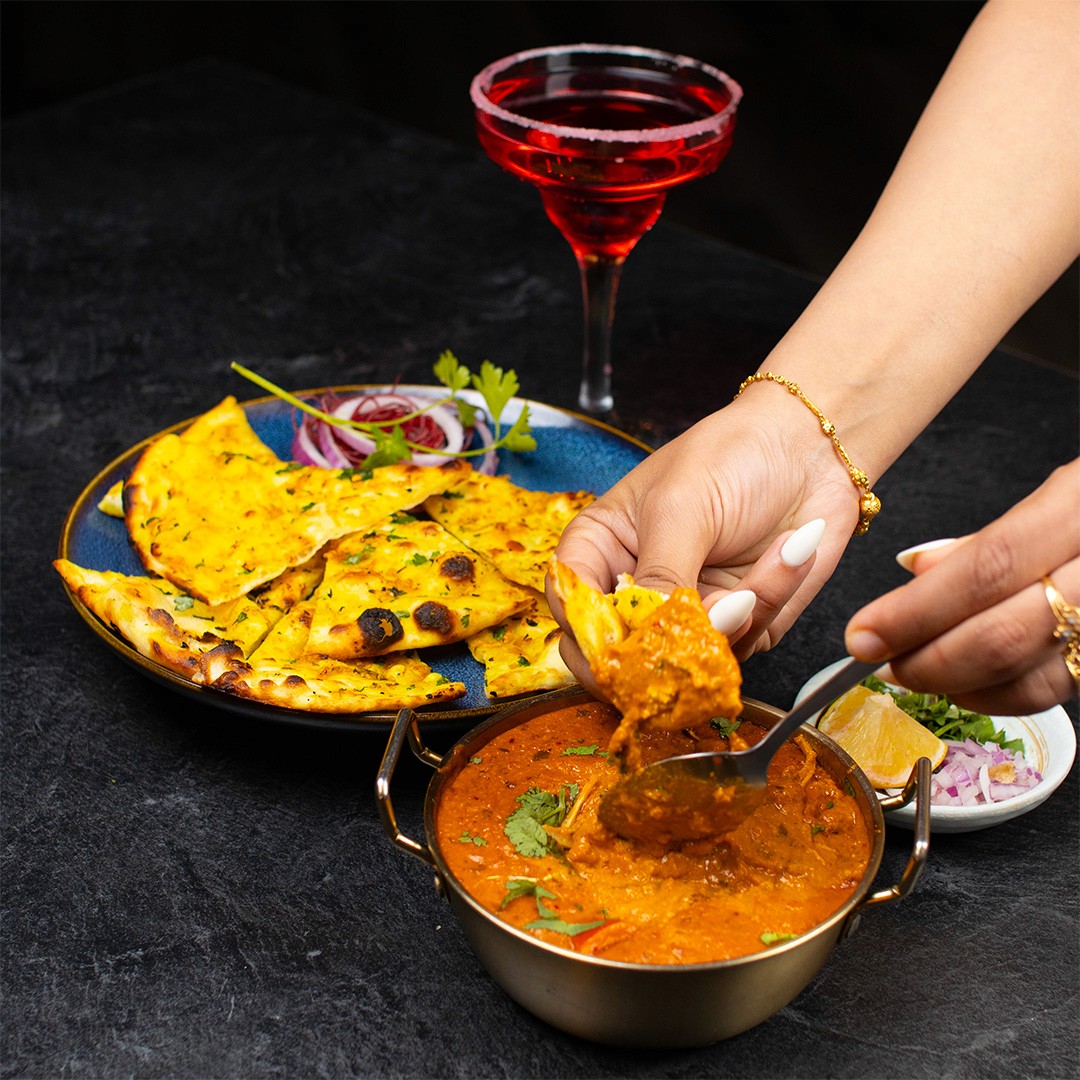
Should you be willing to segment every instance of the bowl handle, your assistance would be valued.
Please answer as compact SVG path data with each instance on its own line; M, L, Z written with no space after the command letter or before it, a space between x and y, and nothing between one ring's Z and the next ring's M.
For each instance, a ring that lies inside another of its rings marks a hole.
M380 818L385 832L393 843L429 866L434 866L434 859L429 848L401 832L398 826L390 794L390 784L406 738L408 737L414 753L420 759L436 768L441 764L442 758L421 743L417 721L414 711L404 707L395 719L390 738L376 778L376 799Z
M895 809L908 803L915 796L915 811L911 854L898 882L889 888L870 893L849 916L840 937L847 937L853 932L858 922L861 911L871 906L891 903L904 898L914 887L924 868L929 850L930 828L930 796L931 762L927 757L919 758L902 792L880 802L882 809Z

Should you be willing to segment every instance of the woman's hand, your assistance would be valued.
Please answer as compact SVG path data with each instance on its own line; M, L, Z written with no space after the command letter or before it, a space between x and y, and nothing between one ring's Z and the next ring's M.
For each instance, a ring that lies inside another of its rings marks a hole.
M669 594L677 586L698 587L709 610L722 600L713 622L728 634L740 659L775 645L831 574L858 522L859 493L830 443L801 403L782 393L742 398L704 420L640 464L567 526L557 550L558 559L572 566L586 583L606 593L613 590L620 574L632 574L637 583ZM593 687L586 664L569 631L563 638L563 658L582 684ZM566 626L562 608L549 587L548 596L555 617Z
M944 693L962 707L998 714L1015 714L1044 709L1074 697L1080 689L1064 663L1062 642L1052 637L1058 622L1049 605L1042 580L1047 575L1070 604L1080 607L1080 463L1079 459L1055 471L1035 492L981 531L951 543L929 545L909 560L915 579L867 605L850 619L845 638L850 654L865 660L889 660L896 681L911 690Z

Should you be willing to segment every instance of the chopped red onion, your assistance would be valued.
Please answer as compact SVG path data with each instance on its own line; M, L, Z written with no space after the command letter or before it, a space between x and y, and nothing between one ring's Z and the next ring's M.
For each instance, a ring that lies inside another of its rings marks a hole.
M405 422L405 433L409 441L430 448L431 452L414 451L409 461L419 465L434 466L441 465L465 449L490 447L494 440L491 429L478 412L472 428L463 428L455 408L445 405L433 405L429 400L395 391L356 395L342 399L327 397L321 404L322 411L341 419L349 419L378 424L389 430L400 417L417 412L421 415ZM375 441L364 432L347 426L330 424L305 412L301 417L291 448L292 456L301 463L326 468L356 468L375 450ZM472 460L477 471L493 475L497 467L497 456L494 449Z
M946 741L947 751L945 760L932 776L930 796L931 804L937 806L974 806L1000 802L1030 790L1042 780L1041 774L1025 761L1023 754L1004 749L993 743L981 744L971 738L963 741Z

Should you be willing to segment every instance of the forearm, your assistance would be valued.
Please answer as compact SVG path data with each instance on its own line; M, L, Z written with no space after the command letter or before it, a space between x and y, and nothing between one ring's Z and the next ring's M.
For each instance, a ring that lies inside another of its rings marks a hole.
M990 0L974 23L928 105L866 227L803 315L762 366L794 380L834 423L852 458L875 480L931 420L1025 310L1065 270L1080 249L1080 135L1077 118L1077 91L1080 86L1080 5L1067 0ZM813 419L776 387L755 386L753 394L777 394L776 404L794 423L813 425Z

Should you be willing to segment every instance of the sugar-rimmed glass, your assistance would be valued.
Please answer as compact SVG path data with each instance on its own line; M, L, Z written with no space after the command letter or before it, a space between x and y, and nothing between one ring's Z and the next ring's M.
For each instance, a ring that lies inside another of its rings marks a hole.
M629 251L660 216L668 189L715 170L730 149L742 88L729 76L708 64L685 56L632 46L580 44L526 50L491 63L474 78L471 87L479 140L489 156L503 168L538 187L547 214L572 247L581 275L585 321L583 373L578 405L590 414L612 411L611 329L621 268Z

